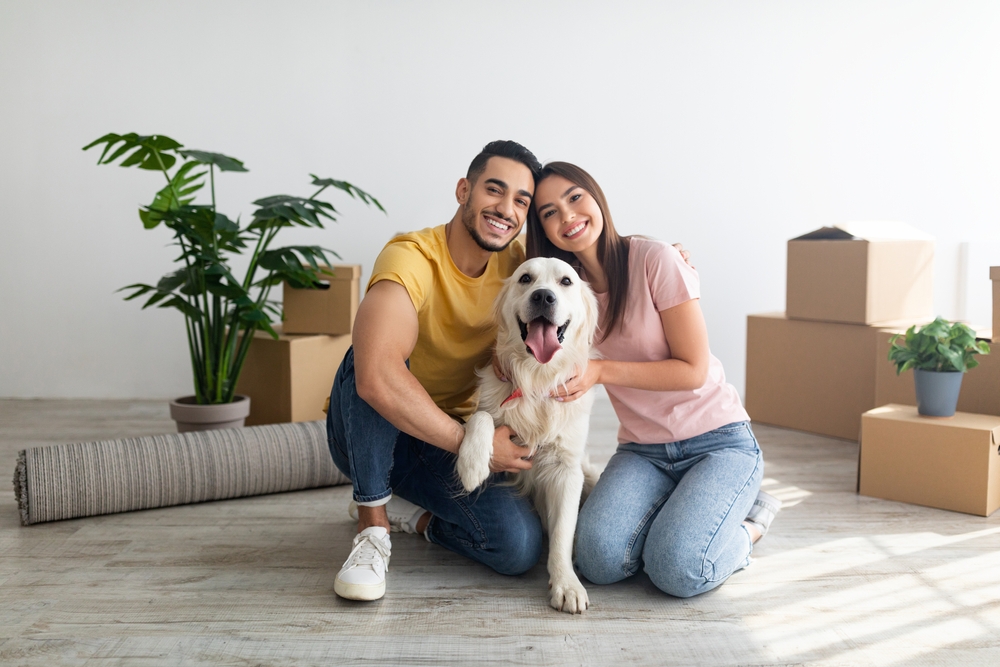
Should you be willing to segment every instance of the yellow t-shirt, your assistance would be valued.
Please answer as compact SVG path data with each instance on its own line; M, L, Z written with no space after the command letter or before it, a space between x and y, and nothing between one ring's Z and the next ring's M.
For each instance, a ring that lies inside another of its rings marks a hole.
M418 316L418 339L409 360L410 370L437 405L446 413L463 419L474 413L477 403L475 369L489 362L496 332L491 315L492 305L505 280L525 258L524 245L517 239L505 249L492 255L482 276L473 278L462 273L456 266L448 250L444 225L394 237L383 249L376 260L368 288L380 280L390 280L400 284L407 290Z

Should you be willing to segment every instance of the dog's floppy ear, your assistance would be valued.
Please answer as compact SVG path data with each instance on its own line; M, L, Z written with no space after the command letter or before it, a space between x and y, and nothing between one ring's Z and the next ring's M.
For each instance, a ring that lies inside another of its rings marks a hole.
M586 321L584 326L587 333L587 341L589 347L593 345L599 318L599 308L597 300L592 290L586 281L581 281L581 299L583 303Z
M512 276L507 278L492 305L492 317L493 321L497 326L501 336L505 335L507 327L504 319L503 308L516 277L516 273Z

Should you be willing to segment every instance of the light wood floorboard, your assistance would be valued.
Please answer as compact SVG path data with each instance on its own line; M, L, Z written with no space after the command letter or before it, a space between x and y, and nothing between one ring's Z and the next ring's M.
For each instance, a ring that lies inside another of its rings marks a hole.
M349 603L333 595L333 579L355 531L346 513L348 486L19 527L12 491L0 494L0 664L5 665L597 665L991 665L1000 664L1000 513L989 519L861 497L855 494L857 444L756 425L766 463L765 488L787 502L768 536L756 547L754 564L711 593L685 601L660 594L643 574L613 586L588 586L592 607L583 617L560 614L547 607L544 561L523 577L504 577L411 535L395 535L388 595L376 603ZM4 401L0 401L0 468L12 474L17 450L24 447L173 431L164 403L143 401ZM613 452L617 424L606 398L597 403L591 434L592 458L603 465Z

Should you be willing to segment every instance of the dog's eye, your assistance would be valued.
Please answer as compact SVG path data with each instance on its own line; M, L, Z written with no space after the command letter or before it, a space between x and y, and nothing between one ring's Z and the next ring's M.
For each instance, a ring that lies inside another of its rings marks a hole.
M531 274L524 273L519 279L519 283L525 284L530 283L532 279L530 275Z
M565 286L569 286L573 284L572 280L568 277L563 277L560 282L561 285Z

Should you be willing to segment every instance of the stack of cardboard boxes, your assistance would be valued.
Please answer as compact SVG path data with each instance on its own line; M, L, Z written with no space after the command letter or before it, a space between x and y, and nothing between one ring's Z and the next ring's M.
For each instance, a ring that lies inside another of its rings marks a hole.
M251 397L251 412L245 424L251 425L318 420L324 418L323 409L339 365L351 344L351 333L360 300L360 265L339 265L333 267L334 275L325 277L321 289L294 289L285 283L283 304L284 318L277 341L265 332L258 331L255 335L237 385L237 393Z
M754 421L852 440L859 438L862 414L879 405L876 393L878 343L892 330L933 319L933 238L903 223L851 223L817 230L787 242L786 312L748 316L747 334L746 408Z
M917 414L912 372L896 375L895 365L887 359L891 338L913 325L932 320L932 288L933 239L907 226L866 223L824 228L788 242L787 312L748 317L746 406L755 421L841 438L860 441L858 491L863 495L988 516L1000 507L1000 347L990 355L978 357L980 365L965 375L956 416L944 419L923 417ZM1000 267L993 267L993 331L1000 332ZM978 330L981 338L992 339L992 332Z
M964 376L956 415L946 419L921 417L914 406L913 373L895 374L894 366L886 361L879 362L876 395L880 406L867 412L862 419L858 482L858 492L864 495L986 516L1000 508L1000 348L995 347L991 355L978 357L980 365ZM991 333L979 332L983 338L994 338L1000 330L1000 267L992 267L990 273L993 284L993 329ZM890 334L881 332L878 351L881 361L888 353Z

